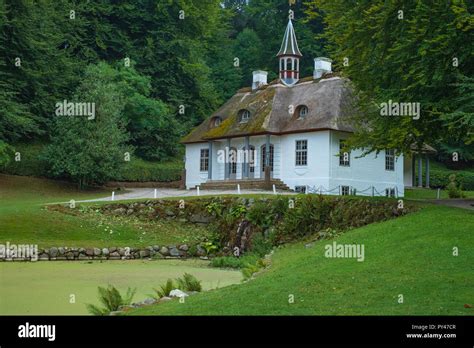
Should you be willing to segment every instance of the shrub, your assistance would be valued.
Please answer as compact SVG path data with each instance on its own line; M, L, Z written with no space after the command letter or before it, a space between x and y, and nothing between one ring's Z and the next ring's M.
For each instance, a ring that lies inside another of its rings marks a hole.
M155 292L157 296L155 297L158 299L160 298L169 296L170 293L175 287L174 283L172 279L168 279L166 283L162 285L157 289L153 289Z
M11 146L16 154L17 151L20 155L20 161L15 161L13 157L4 168L1 168L4 173L8 174L26 176L33 176L42 177L48 175L48 168L47 161L42 156L43 151L45 146L42 144L16 144Z
M252 252L261 257L265 256L272 248L272 244L269 239L266 239L264 235L261 233L254 233L252 237L251 244L251 248Z
M149 181L168 182L180 180L182 174L183 166L182 161L166 162L151 162L145 161L139 158L133 158L131 161L124 164L116 175L115 180L120 181L143 182Z
M182 278L180 278L176 279L177 284L179 289L183 291L194 291L198 292L202 291L202 288L201 281L198 281L193 275L186 273L185 272Z
M447 186L448 194L449 198L462 198L463 196L462 190L462 186L457 184L456 180L456 176L455 174L451 174L449 177L449 183Z
M110 285L106 288L98 287L99 297L99 301L103 304L104 308L100 308L94 305L90 304L86 305L89 312L94 315L107 315L111 312L116 311L122 306L130 304L137 290L135 289L128 288L124 298L114 286Z
M223 268L228 268L239 269L243 268L248 264L254 264L259 260L259 256L253 253L247 253L240 257L231 256L217 257L212 259L210 264L212 267Z

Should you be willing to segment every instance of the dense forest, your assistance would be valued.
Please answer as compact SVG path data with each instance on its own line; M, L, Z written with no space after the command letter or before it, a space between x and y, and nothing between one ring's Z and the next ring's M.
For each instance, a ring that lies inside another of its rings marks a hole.
M166 161L182 155L178 140L241 87L250 85L253 69L268 70L270 80L277 77L278 66L276 56L291 9L302 57L301 76L312 75L313 57L326 56L332 58L337 72L350 78L359 93L363 112L355 121L364 126L351 144L376 151L388 147L406 150L412 144L430 143L441 149L439 157L449 159L453 152L459 153L462 166L473 160L474 92L472 45L474 24L472 2L460 0L433 2L429 1L257 0L99 0L95 1L65 0L0 0L0 165L12 161L17 143L38 143L49 144L42 155L47 161L50 175L86 182L103 182L127 153L149 161ZM395 121L373 116L372 103L389 99L421 102L423 116L418 122L408 118ZM57 103L62 101L96 102L95 121L86 125L79 119L56 117Z

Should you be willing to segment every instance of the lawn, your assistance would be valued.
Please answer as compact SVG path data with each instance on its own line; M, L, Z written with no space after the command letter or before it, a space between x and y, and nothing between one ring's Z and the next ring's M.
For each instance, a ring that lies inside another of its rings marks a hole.
M437 189L417 188L405 188L405 198L410 199L437 199ZM449 199L448 191L444 189L440 189L440 199ZM465 198L474 198L474 191L463 191Z
M474 260L474 213L468 210L439 206L427 205L418 212L399 218L349 231L336 239L337 243L354 244L365 244L365 261L358 263L355 259L329 258L324 257L326 241L316 242L312 248L306 248L304 243L292 244L277 250L272 257L272 265L252 281L191 297L183 304L176 301L151 306L133 311L132 315L382 315L474 315L474 308L464 308L465 304L474 306L474 272L472 267ZM453 247L459 248L459 256L453 256ZM403 303L398 303L399 295L403 295ZM294 296L294 303L289 303L290 296Z
M137 302L149 297L154 293L152 289L166 282L167 279L180 277L186 272L193 274L197 278L202 281L203 289L207 290L221 287L241 282L241 272L208 268L208 262L200 260L162 260L152 261L134 260L135 261L81 262L65 262L61 261L28 263L19 262L9 263L0 263L0 271L2 279L0 286L0 315L62 315L87 314L85 303L99 304L97 296L97 286L115 285L123 294L129 286L138 289L133 301ZM70 303L71 295L75 296L75 303Z
M147 223L134 219L119 219L91 213L86 216L75 216L49 210L44 207L44 203L61 202L102 197L110 195L109 191L104 190L78 191L74 185L50 180L27 177L0 175L0 241L9 241L16 244L29 243L37 243L39 247L63 246L76 247L100 247L123 246L137 247L179 243L189 238L199 238L207 235L208 231L204 227L200 227L190 223L181 223L177 221L171 221Z

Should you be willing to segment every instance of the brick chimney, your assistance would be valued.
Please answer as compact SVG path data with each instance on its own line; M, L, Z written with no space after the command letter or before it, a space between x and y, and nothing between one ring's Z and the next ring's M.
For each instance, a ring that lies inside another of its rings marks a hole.
M314 59L314 71L313 78L316 79L321 78L324 74L333 72L331 66L332 60L328 58L323 57L319 57Z
M265 71L257 70L258 71L253 71L253 77L252 90L255 90L264 85L267 85L267 74L269 74Z

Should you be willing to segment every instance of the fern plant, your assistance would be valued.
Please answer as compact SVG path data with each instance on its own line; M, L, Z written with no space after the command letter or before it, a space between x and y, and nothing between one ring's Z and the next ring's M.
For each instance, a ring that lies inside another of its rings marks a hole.
M175 289L174 283L172 279L168 279L166 283L162 285L157 289L153 289L156 293L156 297L154 298L160 299L160 298L169 296L170 292L174 289Z
M98 287L99 296L99 300L104 307L102 308L92 304L86 304L87 309L91 314L96 315L107 315L111 312L116 311L122 306L130 304L137 290L135 289L128 288L125 296L122 296L118 290L112 285L108 285L107 289L103 287Z
M179 289L183 290L184 291L194 291L198 292L202 291L202 288L201 281L198 281L193 275L186 273L184 273L183 277L176 280Z

